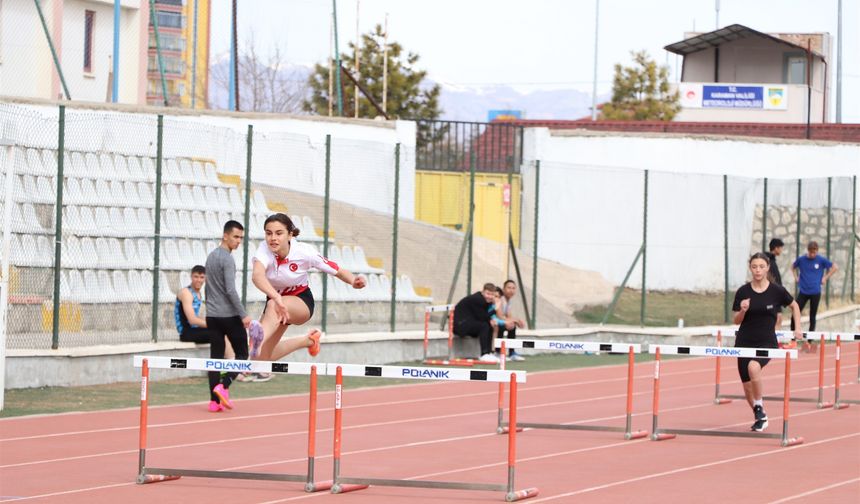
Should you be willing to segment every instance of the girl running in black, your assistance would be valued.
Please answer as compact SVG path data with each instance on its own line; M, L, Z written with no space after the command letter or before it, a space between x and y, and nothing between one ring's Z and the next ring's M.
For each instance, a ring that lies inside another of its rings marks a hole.
M768 280L769 258L763 253L756 253L749 259L749 264L752 280L738 289L735 295L733 306L735 324L739 324L735 347L760 348L778 348L777 338L774 330L778 314L785 305L790 307L796 328L800 328L800 311L797 303L785 288ZM737 358L738 369L743 385L745 396L754 413L755 421L750 430L761 432L768 426L768 418L763 408L761 374L770 359L764 358ZM802 339L802 330L794 329L794 340Z

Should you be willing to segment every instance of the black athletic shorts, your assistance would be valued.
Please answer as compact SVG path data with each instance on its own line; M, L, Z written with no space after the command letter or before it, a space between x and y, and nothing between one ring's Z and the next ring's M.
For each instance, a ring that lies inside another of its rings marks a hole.
M305 303L309 310L310 317L313 317L315 305L313 295L309 288L297 294L288 294L297 297ZM263 313L265 313L266 306L264 306ZM269 297L266 301L268 302Z

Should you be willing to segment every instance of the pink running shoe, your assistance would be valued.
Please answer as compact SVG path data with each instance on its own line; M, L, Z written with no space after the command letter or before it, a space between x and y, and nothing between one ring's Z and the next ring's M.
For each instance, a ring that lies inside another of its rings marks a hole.
M233 405L229 398L229 392L224 386L220 383L213 388L213 392L220 400L220 404L223 408L232 409Z
M223 411L223 407L218 402L214 401L210 401L208 408L208 412L215 413Z
M311 346L308 347L308 351L311 356L314 357L319 354L320 350L320 341L321 335L320 331L316 329L312 329L308 334L308 338L310 338L312 342Z
M260 350L264 337L264 331L259 321L253 320L250 324L248 332L250 341L249 358L253 359L259 355Z

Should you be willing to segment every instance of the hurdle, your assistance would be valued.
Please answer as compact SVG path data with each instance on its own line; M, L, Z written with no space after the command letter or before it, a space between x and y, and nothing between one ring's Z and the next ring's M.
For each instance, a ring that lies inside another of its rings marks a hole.
M835 403L824 400L824 394L825 378L824 380L826 346L825 342L834 341L843 336L847 339L860 342L860 334L845 334L833 332L804 332L802 336L810 342L814 338L818 340L819 365L818 370L818 385L817 398L791 397L790 400L796 402L815 403L817 408L821 409L833 407ZM733 399L745 399L745 396L736 394L720 394L720 357L716 356L715 404L727 404ZM777 340L784 341L792 339L792 333L787 331L776 331ZM783 401L783 396L764 396L762 400L773 401ZM718 347L722 347L722 329L715 332ZM858 382L860 382L860 354L858 354ZM837 355L837 362L840 360Z
M803 437L788 437L791 359L798 359L797 349L730 348L702 346L687 346L652 344L649 348L649 353L655 354L655 364L652 415L652 429L651 440L658 441L673 439L678 435L719 436L726 437L761 438L772 438L781 440L781 446L786 447L803 443ZM666 428L660 428L658 424L659 409L661 352L674 355L705 356L725 356L749 358L781 358L786 360L784 384L783 417L782 433L744 432L712 430Z
M309 493L331 489L331 482L314 482L317 393L317 365L308 363L253 361L157 356L145 356L135 355L134 366L142 369L141 389L139 455L136 484L145 484L178 479L183 476L194 477L298 482L304 483L304 490ZM209 371L261 372L278 374L309 375L309 409L308 424L307 473L300 475L274 473L204 470L173 468L146 467L146 455L148 416L149 372L150 368L167 369L179 369Z
M855 400L843 399L840 397L841 375L841 356L842 340L840 334L836 334L835 337L836 342L835 375L835 387L833 408L836 410L847 408L851 404L860 404L860 400ZM846 336L853 338L853 341L860 342L860 334L855 334ZM858 351L858 377L857 381L860 382L860 351Z
M397 487L489 491L505 492L505 501L510 502L522 500L538 495L538 488L515 490L516 429L511 429L508 436L507 484L470 483L464 482L374 478L366 477L351 477L341 475L341 449L343 437L343 376L455 381L510 382L511 425L516 426L517 383L526 383L526 372L513 372L498 370L477 370L462 368L445 368L361 365L353 364L327 364L327 373L335 375L335 406L332 493L337 494L364 489L371 485Z
M445 305L434 305L425 307L424 326L423 363L427 365L462 366L467 367L477 365L494 365L494 362L482 361L480 359L462 358L455 358L453 355L453 323L454 319L455 305L451 304ZM448 349L447 358L442 359L432 358L428 358L429 344L429 329L431 313L448 311Z
M495 343L497 347L501 347L503 354L506 347L522 349L550 350L560 352L582 353L589 352L608 352L628 355L627 372L626 413L625 427L597 425L563 424L527 422L519 422L515 425L519 428L616 432L623 432L625 440L644 438L648 435L647 431L632 431L632 424L633 384L634 376L634 354L642 352L640 344L563 341L515 339L510 339ZM501 434L507 432L509 425L503 421L503 404L504 384L501 383L499 393L499 406L497 432Z

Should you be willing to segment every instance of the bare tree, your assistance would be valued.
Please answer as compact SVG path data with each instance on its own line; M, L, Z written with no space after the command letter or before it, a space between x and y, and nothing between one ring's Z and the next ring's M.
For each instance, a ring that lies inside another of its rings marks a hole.
M250 111L290 113L302 113L302 105L308 93L307 78L298 71L290 71L279 47L274 47L265 62L257 52L252 31L239 54L240 110ZM229 93L230 68L224 65L214 65L212 69L212 81L225 94Z

